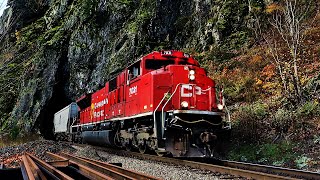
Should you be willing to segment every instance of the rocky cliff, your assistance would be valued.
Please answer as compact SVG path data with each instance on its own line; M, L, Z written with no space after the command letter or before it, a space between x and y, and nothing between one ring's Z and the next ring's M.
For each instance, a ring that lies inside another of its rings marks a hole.
M83 94L94 91L103 86L113 73L118 71L142 55L158 49L177 49L189 52L219 52L212 54L215 59L222 60L232 57L239 47L250 45L250 30L252 17L246 0L202 0L62 0L9 0L9 7L1 17L1 32L0 86L1 90L0 97L1 131L10 130L11 134L15 135L21 130L27 132L39 130L46 137L51 138L53 125L52 121L54 113ZM257 0L250 3L250 7L264 8L265 2Z

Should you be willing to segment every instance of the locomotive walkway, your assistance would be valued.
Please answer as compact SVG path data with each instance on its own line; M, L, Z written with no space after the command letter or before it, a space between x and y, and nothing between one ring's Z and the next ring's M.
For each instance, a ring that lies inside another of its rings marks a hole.
M55 161L47 162L42 160L31 154L27 153L22 156L21 168L17 169L5 169L1 166L0 173L0 177L4 179L12 179L34 180L59 179L63 180L82 179L104 179L109 180L114 179L133 180L137 179L146 180L154 180L159 179L154 177L140 173L125 169L115 165L90 159L63 153L59 155L48 152L47 151L47 155Z
M175 158L161 157L154 155L144 154L113 149L102 147L90 146L98 150L103 151L122 156L138 158L139 159L155 161L159 162L172 164L180 166L187 166L196 169L215 172L216 174L220 174L222 179L226 178L231 179L237 179L241 178L269 180L274 179L305 179L309 180L313 179L316 180L320 179L320 173L313 172L293 169L284 168L272 166L268 166L256 164L247 163L231 161L220 160L209 158ZM228 177L229 174L232 177Z

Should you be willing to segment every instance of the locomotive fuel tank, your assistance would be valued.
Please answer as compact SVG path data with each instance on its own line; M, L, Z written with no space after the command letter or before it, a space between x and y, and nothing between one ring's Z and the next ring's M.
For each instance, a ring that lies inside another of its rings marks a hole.
M83 143L94 144L94 145L109 146L114 146L116 145L115 140L115 131L109 130L102 130L100 131L86 131L82 132L82 139Z

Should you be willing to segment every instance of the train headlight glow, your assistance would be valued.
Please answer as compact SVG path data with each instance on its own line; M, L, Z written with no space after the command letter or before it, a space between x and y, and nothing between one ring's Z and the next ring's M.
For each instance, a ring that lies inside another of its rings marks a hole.
M195 75L195 71L194 70L190 70L189 73L191 75Z
M187 108L189 104L187 103L189 102L183 101L181 104L181 105L183 108Z
M222 104L218 104L217 106L219 110L223 110L223 108L224 108Z
M195 75L194 74L190 74L189 77L190 80L195 80Z

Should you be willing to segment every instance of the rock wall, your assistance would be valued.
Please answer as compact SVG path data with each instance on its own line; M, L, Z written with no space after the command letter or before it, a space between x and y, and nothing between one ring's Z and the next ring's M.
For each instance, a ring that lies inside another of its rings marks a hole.
M198 52L211 51L216 45L226 51L231 51L246 43L250 36L250 12L246 0L227 1L221 0L131 0L10 0L10 7L2 17L0 26L2 37L0 67L1 65L0 86L10 83L10 77L15 80L14 85L10 85L10 98L6 95L0 93L0 101L3 105L0 110L3 116L0 122L0 131L10 130L14 132L22 130L27 132L39 130L47 138L51 138L53 125L52 121L54 113L84 93L95 91L104 85L108 78L139 57L154 50L165 49L178 49L190 52ZM264 7L264 1L254 1L254 6Z

